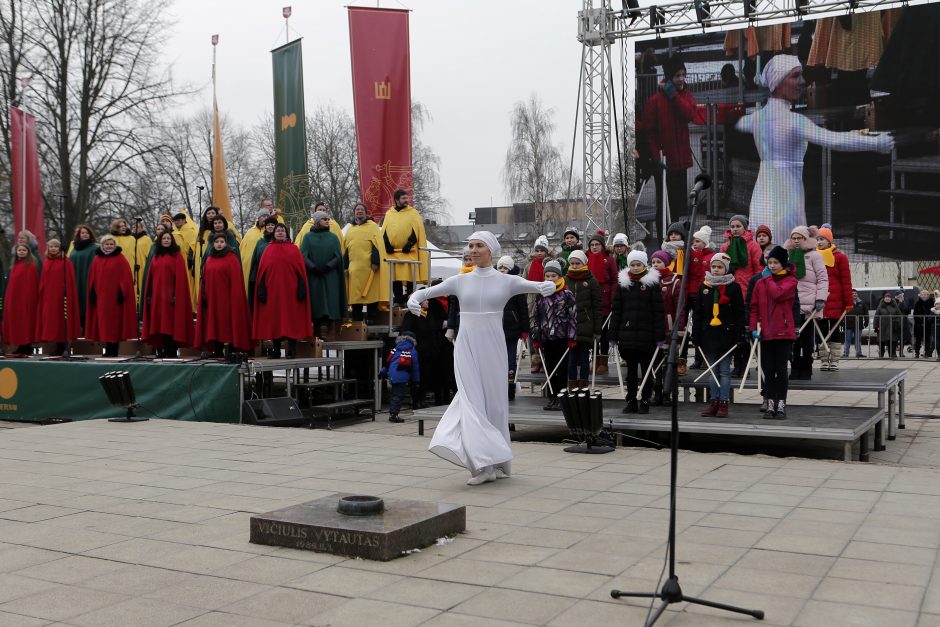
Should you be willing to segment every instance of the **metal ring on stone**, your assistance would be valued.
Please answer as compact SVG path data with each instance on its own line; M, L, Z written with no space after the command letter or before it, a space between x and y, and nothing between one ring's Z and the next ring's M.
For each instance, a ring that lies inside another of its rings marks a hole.
M373 496L360 496L351 496L341 497L338 502L337 511L342 514L352 516L364 516L380 514L384 511L384 503L383 499Z

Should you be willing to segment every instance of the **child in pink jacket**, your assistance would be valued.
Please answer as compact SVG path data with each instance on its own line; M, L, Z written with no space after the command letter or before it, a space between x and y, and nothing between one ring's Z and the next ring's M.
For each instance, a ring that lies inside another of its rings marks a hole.
M794 228L784 246L788 251L790 264L794 266L794 274L798 282L798 290L801 316L800 327L809 317L821 321L829 290L828 271L821 255L817 249L816 229L801 225ZM814 322L810 322L803 329L796 341L793 354L792 379L808 380L812 378L813 354L818 325Z

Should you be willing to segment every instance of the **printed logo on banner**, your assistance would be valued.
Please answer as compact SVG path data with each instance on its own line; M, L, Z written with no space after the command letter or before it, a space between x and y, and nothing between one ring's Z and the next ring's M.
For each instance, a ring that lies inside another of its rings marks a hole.
M390 82L382 82L376 81L374 84L375 99L384 100L391 100L392 94L392 86Z
M18 379L15 371L11 368L0 369L0 398L7 400L14 397L18 388ZM16 411L18 406L14 404L0 403L0 411Z

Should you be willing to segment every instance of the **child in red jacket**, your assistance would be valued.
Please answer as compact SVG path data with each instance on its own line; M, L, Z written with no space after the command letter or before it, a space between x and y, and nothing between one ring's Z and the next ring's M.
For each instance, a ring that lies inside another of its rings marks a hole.
M768 255L767 266L770 274L756 282L750 304L750 325L752 338L760 343L760 361L764 378L764 390L767 400L767 410L763 416L767 419L786 419L786 398L788 390L788 378L787 365L791 357L798 324L801 318L799 301L797 293L797 280L790 265L787 250L777 245Z
M824 335L831 335L826 345L817 336L819 358L821 362L820 371L838 372L845 331L844 316L854 309L853 289L849 264L847 256L833 244L833 232L827 224L817 231L817 249L825 264L829 280L828 295L823 311L823 319L818 326Z
M602 323L606 322L610 314L613 296L617 288L617 280L619 269L614 257L606 247L605 242L606 235L602 230L589 237L587 259L588 257L588 267L600 286L601 294L601 309ZM604 323L598 347L598 353L595 357L595 374L602 375L608 372L608 325Z
M707 225L703 225L699 230L693 233L689 264L689 273L686 286L686 306L683 315L683 329L689 313L695 310L698 292L705 279L705 273L709 270L712 257L715 253L710 240L712 229ZM693 369L704 369L700 354L696 350ZM690 344L687 342L681 357L685 358ZM693 337L691 341L697 345L697 338Z

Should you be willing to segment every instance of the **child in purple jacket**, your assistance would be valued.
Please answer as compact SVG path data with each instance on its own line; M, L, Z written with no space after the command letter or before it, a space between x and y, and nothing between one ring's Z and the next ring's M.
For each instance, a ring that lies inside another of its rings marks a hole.
M566 349L577 345L576 332L576 304L574 295L567 289L562 274L561 263L557 260L551 260L544 265L544 280L555 282L556 290L551 296L539 297L536 301L531 324L530 334L533 350L542 352L545 375L553 373L550 380L550 387L552 391L549 402L543 409L556 411L562 409L556 395L565 386L566 368L557 366L564 356Z

